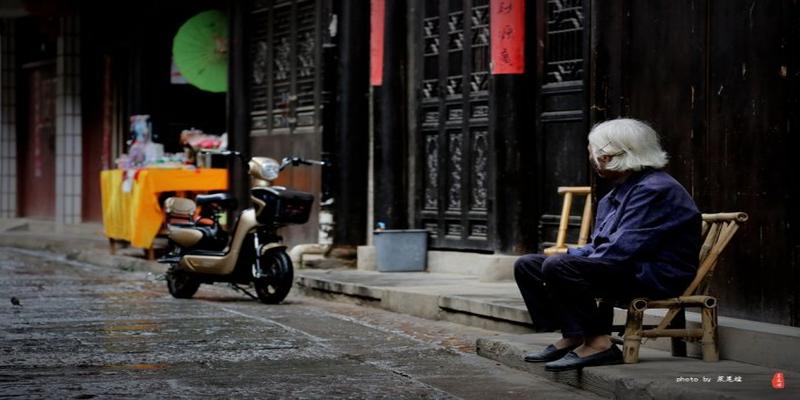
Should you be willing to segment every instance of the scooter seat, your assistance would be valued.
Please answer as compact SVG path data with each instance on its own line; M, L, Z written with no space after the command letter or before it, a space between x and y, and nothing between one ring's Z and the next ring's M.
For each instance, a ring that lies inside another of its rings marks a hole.
M228 193L215 193L217 194L199 195L195 196L195 201L198 206L208 205L215 204L227 210L235 209L238 204L237 199Z

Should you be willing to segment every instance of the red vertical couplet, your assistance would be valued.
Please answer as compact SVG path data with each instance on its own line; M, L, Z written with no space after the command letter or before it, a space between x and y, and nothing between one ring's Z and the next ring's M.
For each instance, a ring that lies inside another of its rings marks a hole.
M371 65L370 84L373 86L381 86L383 82L383 65L384 43L385 5L385 0L371 0Z
M524 73L525 13L525 0L491 0L490 6L491 10L490 20L491 32L491 56L492 74L519 74Z

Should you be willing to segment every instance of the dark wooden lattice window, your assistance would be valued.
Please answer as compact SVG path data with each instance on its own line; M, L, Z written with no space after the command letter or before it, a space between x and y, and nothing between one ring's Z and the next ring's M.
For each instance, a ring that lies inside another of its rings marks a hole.
M584 49L583 35L584 31L584 13L583 0L548 0L547 6L546 42L545 47L545 83L555 83L583 81Z
M320 86L319 0L299 0L281 1L255 0L250 13L249 29L251 112L251 134L255 136L268 134L315 132L320 124Z
M424 2L421 23L421 36L424 46L416 61L419 79L419 130L422 139L420 145L420 183L423 189L417 204L417 220L419 225L431 231L432 247L443 248L489 250L492 244L492 231L489 226L489 136L488 121L489 27L489 0L429 0Z

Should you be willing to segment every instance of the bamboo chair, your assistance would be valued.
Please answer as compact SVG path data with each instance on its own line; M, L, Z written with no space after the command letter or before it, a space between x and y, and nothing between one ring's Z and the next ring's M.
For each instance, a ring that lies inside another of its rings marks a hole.
M564 197L556 244L543 250L547 256L559 253L566 253L569 247L582 246L586 244L588 239L592 220L592 200L591 187L585 186L579 187L558 187L558 194L563 195ZM578 240L577 244L566 244L566 239L569 219L571 211L573 199L575 195L587 197L585 199Z
M638 298L631 301L628 307L626 324L624 330L624 363L637 363L639 359L639 349L643 338L671 337L672 341L672 353L676 356L686 356L686 341L702 342L702 357L704 361L714 362L719 360L717 325L717 298L708 295L711 279L719 257L742 223L748 220L748 214L741 212L731 213L703 214L702 232L704 240L699 256L699 268L694 279L681 296L675 298L660 300L653 300L645 298ZM667 313L657 326L643 326L643 317L646 309L668 309ZM685 308L701 308L701 328L687 329L685 325Z

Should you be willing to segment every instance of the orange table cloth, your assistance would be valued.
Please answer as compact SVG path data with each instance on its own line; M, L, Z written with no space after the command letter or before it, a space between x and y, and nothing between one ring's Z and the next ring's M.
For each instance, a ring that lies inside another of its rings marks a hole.
M104 233L108 238L129 241L133 247L150 248L164 221L164 214L158 201L159 194L163 192L176 191L192 191L199 192L221 190L228 190L227 169L160 169L152 168L128 172L134 177L129 191L123 191L124 170L108 170L100 172Z

